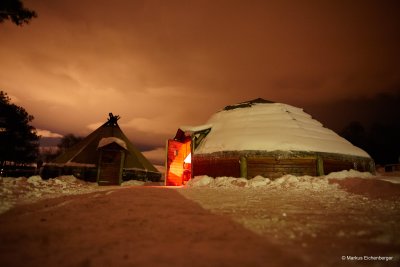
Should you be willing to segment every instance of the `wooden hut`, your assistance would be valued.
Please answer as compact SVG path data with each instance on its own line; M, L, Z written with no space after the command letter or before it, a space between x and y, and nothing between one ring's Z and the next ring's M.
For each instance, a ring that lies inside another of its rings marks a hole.
M362 171L375 172L374 161L367 153L325 127L301 109L286 104L276 103L262 99L256 99L234 105L228 106L211 117L206 125L194 127L181 127L174 139L169 140L167 149L166 184L171 185L184 183L184 178L179 179L180 172L174 174L173 166L184 163L171 157L171 153L178 143L184 144L190 142L191 150L191 177L202 175L207 175L213 177L226 176L252 178L258 175L271 178L276 178L286 174L320 176L331 172L352 169Z

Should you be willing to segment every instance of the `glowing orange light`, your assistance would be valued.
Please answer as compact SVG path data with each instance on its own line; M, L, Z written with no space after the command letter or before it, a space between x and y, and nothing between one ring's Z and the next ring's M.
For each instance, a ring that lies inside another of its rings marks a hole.
M186 183L191 177L191 140L186 140L185 142L181 142L174 140L168 140L168 148L167 169L165 183L167 185L175 186L179 186Z

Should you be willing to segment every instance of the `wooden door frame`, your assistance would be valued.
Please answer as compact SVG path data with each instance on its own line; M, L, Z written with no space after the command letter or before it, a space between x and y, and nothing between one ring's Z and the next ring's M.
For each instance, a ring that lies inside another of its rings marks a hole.
M100 186L100 177L101 171L102 157L104 152L109 151L119 151L121 154L120 160L120 164L118 178L118 185L121 185L122 181L122 173L125 160L125 150L123 149L119 150L113 149L101 149L100 151L98 167L97 174L97 182Z

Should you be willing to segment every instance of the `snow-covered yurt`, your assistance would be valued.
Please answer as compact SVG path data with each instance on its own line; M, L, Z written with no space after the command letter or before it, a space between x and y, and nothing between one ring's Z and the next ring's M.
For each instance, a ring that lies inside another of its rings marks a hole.
M161 174L128 139L119 126L118 123L119 116L115 116L110 113L107 121L101 126L78 143L67 150L52 162L45 164L41 173L42 177L47 178L72 174L79 178L90 181L96 181L101 185L112 185L119 184L124 180L129 180L133 179L159 181L161 178Z
M319 122L299 108L286 104L273 102L262 99L253 100L229 106L211 116L205 125L180 127L175 137L167 141L166 181L166 185L180 185L195 176L206 175L213 177L226 176L252 178L258 175L271 178L276 178L286 174L320 176L331 172L351 169L374 172L375 168L373 159L363 150L355 146L331 130L326 128Z

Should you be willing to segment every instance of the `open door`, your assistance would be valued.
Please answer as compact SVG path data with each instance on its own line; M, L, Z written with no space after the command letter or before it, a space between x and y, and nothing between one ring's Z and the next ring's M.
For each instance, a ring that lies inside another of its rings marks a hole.
M167 166L165 182L166 186L179 186L185 184L191 177L191 139L190 137L182 142L175 140L168 140L167 147Z

